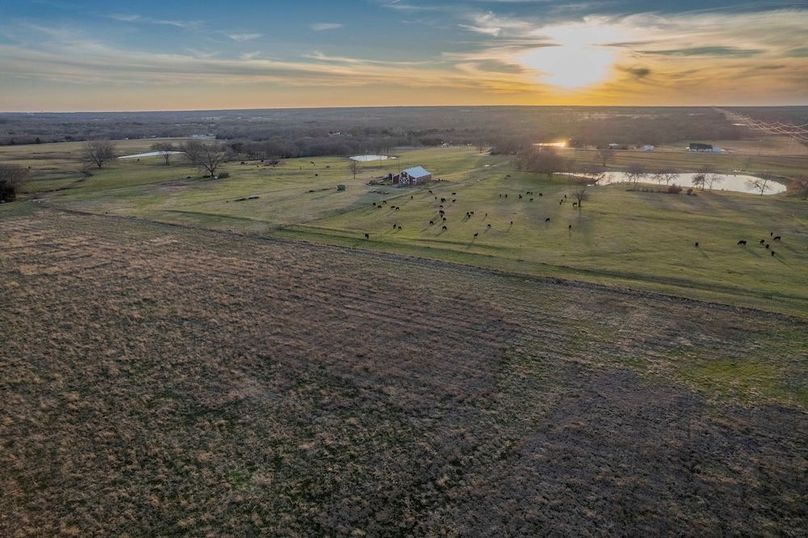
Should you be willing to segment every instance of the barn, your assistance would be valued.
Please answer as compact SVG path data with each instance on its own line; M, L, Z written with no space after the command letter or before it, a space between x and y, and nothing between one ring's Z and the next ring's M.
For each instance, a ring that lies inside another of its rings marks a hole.
M421 184L432 180L432 174L420 165L403 170L398 174L393 177L393 182L401 186L414 185Z

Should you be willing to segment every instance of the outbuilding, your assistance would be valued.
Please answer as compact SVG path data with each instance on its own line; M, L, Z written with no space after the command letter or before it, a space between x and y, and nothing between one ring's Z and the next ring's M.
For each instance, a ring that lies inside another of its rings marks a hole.
M402 186L421 184L432 180L432 174L420 165L403 170L398 174L393 177L393 183Z

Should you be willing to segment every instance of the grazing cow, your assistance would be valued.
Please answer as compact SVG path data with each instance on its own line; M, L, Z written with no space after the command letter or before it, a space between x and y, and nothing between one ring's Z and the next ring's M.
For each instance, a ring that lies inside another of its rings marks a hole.
M376 207L376 202L374 202L372 203L373 207Z
M410 198L411 200L414 199L414 197L412 194Z
M540 191L538 194L539 197L542 197L543 195L542 191L541 193Z
M767 243L766 242L765 247L767 250L770 249L770 245Z
M455 203L456 201L456 199L452 199L452 203Z
M310 165L311 163L314 167L315 163L314 161L310 161Z
M773 232L770 232L770 237L773 237Z
M398 230L402 230L403 229L401 225L399 225L398 228Z
M393 229L396 229L397 226L394 222L393 227Z
M430 225L434 225L434 221L432 220L430 220L429 223Z
M549 223L551 219L548 217L546 218L545 219L545 223Z
M775 251L772 250L771 252L771 256L775 256Z
M531 197L529 200L531 202L535 201L533 200L535 199Z
M452 194L451 192L452 196L456 196L456 192L452 192Z
M470 214L473 215L476 213L474 211L470 211Z
M320 175L317 173L314 174L316 178L317 177Z
M400 207L396 206L395 209L396 211L400 210Z
M522 195L520 193L518 196L519 199L522 199Z
M574 208L578 206L578 203L577 202L573 202L572 207L573 205L573 209Z
M487 218L488 214L487 211L484 215L484 218Z
M568 230L571 230L572 229L572 225L570 223L568 226Z
M745 246L747 245L747 241L745 240L739 240L737 243L738 246Z
M443 225L442 228L443 231L446 231L448 229L446 225Z
M511 219L510 223L511 227L513 225L513 221Z
M778 235L773 237L773 241L781 241L781 236Z
M366 233L365 232L364 237L367 240L369 240L369 235L370 234Z
M433 194L432 190L428 190L429 195L430 194Z
M443 222L446 222L447 220L446 216L445 218L444 216L442 219Z
M567 199L567 195L565 193L563 197L565 198L563 199Z
M441 198L440 201L441 203L445 203L446 202L446 198Z
M503 196L506 198L508 198L508 194L507 193Z
M697 249L699 246L699 242L695 242L694 245Z
M764 239L760 239L759 244L762 245L766 242L765 241Z
M479 234L478 232L475 232L474 235L475 238L477 238Z
M559 205L563 205L564 201L563 199L559 201Z
M489 230L492 226L490 223L488 225L487 223L487 228L489 228Z
M502 194L500 193L499 192L498 196L501 200L502 197Z

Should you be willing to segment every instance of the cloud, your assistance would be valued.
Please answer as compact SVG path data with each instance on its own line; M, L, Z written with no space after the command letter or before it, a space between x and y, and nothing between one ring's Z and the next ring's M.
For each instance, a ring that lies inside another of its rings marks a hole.
M310 29L317 32L338 29L343 27L343 24L339 23L327 22L320 22L316 23L309 24Z
M647 77L651 74L652 70L647 67L630 67L618 66L617 69L624 72L629 74L638 79L642 79Z
M125 13L118 13L107 15L108 18L121 22L152 24L170 26L183 29L200 29L203 25L202 21L192 20L180 20L158 19L153 18L137 14Z
M226 36L235 41L240 42L244 42L257 39L263 37L263 34L259 33L231 33Z
M705 56L728 57L749 57L759 55L766 51L762 49L747 49L730 46L702 46L698 47L690 47L674 49L652 50L641 50L636 52L649 55L676 56Z

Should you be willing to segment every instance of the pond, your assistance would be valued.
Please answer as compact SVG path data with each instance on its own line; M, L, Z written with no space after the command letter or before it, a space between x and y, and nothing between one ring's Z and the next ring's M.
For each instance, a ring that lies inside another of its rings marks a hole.
M761 179L754 176L739 174L708 174L708 178L713 178L712 191L728 191L755 194L760 194L760 190L751 185L751 182ZM626 173L612 171L605 174L599 184L604 185L619 183L630 183ZM680 173L674 175L669 184L674 184L686 189L693 187L692 180L696 173ZM764 195L770 195L785 192L787 186L775 181L769 180ZM653 175L648 174L639 183L650 184L655 183ZM709 179L704 190L710 190Z
M375 155L369 154L367 155L363 155L353 156L349 158L352 160L361 162L380 161L391 159L395 159L397 157L393 157L385 155Z
M152 151L143 153L128 155L117 157L120 159L126 159L141 158L161 156L161 157L167 154L179 154L184 153L179 151Z

